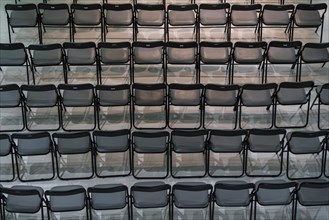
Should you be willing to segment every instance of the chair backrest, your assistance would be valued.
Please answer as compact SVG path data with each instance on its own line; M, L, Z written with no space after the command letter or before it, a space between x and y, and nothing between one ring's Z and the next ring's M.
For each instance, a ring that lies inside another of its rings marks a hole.
M287 134L287 141L288 151L293 153L296 154L300 153L301 154L306 154L319 153L324 150L327 135L326 131L322 130L324 131L293 131Z
M25 64L28 62L28 58L26 50L24 44L20 43L0 43L0 66L20 66Z
M165 24L165 16L166 14L165 9L165 5L163 4L146 4L138 3L134 5L134 12L136 24L140 26L161 26Z
M171 132L171 139L170 137L171 145L171 149L176 152L178 153L199 152L203 152L206 148L206 143L208 132L207 130L197 130L189 131L179 130L175 130Z
M304 182L300 183L297 192L297 199L300 204L304 206L328 206L329 204L329 193L328 195L329 187L329 183L328 181L322 182L318 181L320 182Z
M250 129L249 131L248 129L247 143L248 149L252 151L253 152L278 152L283 148L284 140L286 134L286 130L282 129Z
M66 59L67 64L74 65L91 65L97 62L97 57L96 44L93 42L86 42L76 43L66 42L64 43L63 44L63 48L65 53Z
M224 64L228 63L231 59L232 46L232 42L221 42L202 41L199 45L199 59L201 63L208 64Z
M245 106L269 106L272 104L275 97L275 94L277 90L277 84L275 83L268 83L266 84L244 84L241 88L240 99L241 103Z
M132 4L126 3L122 4L103 4L103 9L105 18L104 19L106 25L119 26L129 26L133 24L134 18L133 12L133 8Z
M98 25L102 23L102 6L99 4L71 4L70 9L71 7L72 22L77 25Z
M201 105L202 101L203 90L204 86L201 84L170 84L169 87L169 104L173 105L182 106L196 106Z
M329 50L328 52L329 46L329 42L324 42L326 43L305 43L300 52L300 57L303 62L308 63L325 63L329 61Z
M119 64L126 64L130 62L131 56L131 46L129 42L110 42L100 42L99 44L98 42L98 47L100 62L104 64L112 65Z
M239 94L240 86L238 85L227 85L211 84L207 84L205 87L204 98L204 102L206 105L215 106L235 106L238 104L239 98Z
M210 130L208 139L207 140L207 145L211 151L218 152L224 152L228 153L232 152L240 152L244 149L244 145L247 133L247 131L245 130Z
M236 42L234 45L233 53L233 57L234 61L239 63L242 64L258 64L264 60L267 46L267 42Z
M199 7L199 20L200 24L207 26L208 25L223 25L227 24L229 17L230 4L228 3L222 3L218 4L200 4Z
M167 24L169 25L176 26L195 25L197 21L198 6L197 4L177 5L175 5L171 4L167 6Z
M37 6L34 4L6 4L5 7L6 15L7 13L8 24L13 27L34 27L38 25L38 13Z
M41 66L45 66L58 65L64 62L63 53L63 52L61 44L56 43L54 44L49 44L37 45L33 44L28 46L28 49L32 64L32 65Z
M167 88L165 84L146 84L134 83L132 89L133 102L135 105L148 106L157 106L164 105L166 104L166 100Z
M13 144L11 139L9 135L7 134L0 134L0 157L3 157L8 155L12 152L12 148Z
M164 50L165 44L161 41L153 41L147 42L135 41L133 44L133 50L132 52L134 63L139 64L158 64L163 63L164 55Z
M93 140L95 148L96 151L105 153L108 152L123 152L129 149L130 141L130 131L127 129L121 129L123 130L107 131L94 131L93 134Z
M71 15L70 14L70 10L68 4L51 4L39 3L38 5L38 9L40 13L40 20L42 24L47 25L67 25L70 23L70 19Z
M21 86L21 90L24 96L24 101L28 107L51 107L57 105L59 101L59 98L56 86L52 84L47 84L49 85L23 85Z
M21 156L43 155L46 154L50 153L53 149L53 144L49 133L47 132L39 132L37 133L14 133L11 135L12 139L15 143L14 150L15 148L15 153L20 155Z
M96 85L95 89L96 97L98 105L103 106L120 106L129 105L130 103L130 88L129 84L122 84L120 85Z
M188 42L167 42L166 45L166 50L167 62L170 64L192 64L196 63L197 59L197 49L198 45L195 41L192 41Z
M55 150L60 154L81 154L86 153L92 151L92 144L91 137L89 132L83 132L71 133L67 132L65 133L53 133L52 135L53 141L55 145Z
M20 89L20 87L16 84L8 84L6 85L0 85L0 108L4 108L17 107L21 104L22 99L22 95Z
M91 84L59 84L57 88L60 93L61 101L61 103L65 106L77 106L75 107L84 106L90 106L93 104L94 100L94 86Z
M137 131L132 133L132 149L137 152L140 153L148 153L146 152L153 153L162 153L166 151L167 151L169 142L169 132L165 131L157 132L137 132Z

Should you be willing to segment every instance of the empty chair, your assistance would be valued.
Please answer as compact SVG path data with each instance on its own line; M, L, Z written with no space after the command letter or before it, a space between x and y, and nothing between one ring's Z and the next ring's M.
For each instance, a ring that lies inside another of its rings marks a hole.
M134 17L133 8L132 4L128 3L122 3L118 4L103 4L104 22L104 32L103 30L104 35L103 38L105 42L107 39L108 28L109 28L113 29L109 32L113 35L117 33L115 32L119 32L117 34L122 34L126 35L127 34L132 35L131 39L132 38L134 37L134 27L133 29ZM123 28L128 29L129 33L125 33L128 31L122 32L120 33L120 29L118 28Z
M94 42L90 42L74 43L65 42L63 45L65 60L66 67L66 71L64 71L65 82L68 82L68 71L70 70L70 66L89 66L96 65L96 74L97 84L99 84L99 73L98 71L99 69L97 65L97 54L96 45Z
M292 14L294 10L294 5L290 4L284 5L279 5L265 4L261 13L260 18L260 24L259 22L260 28L259 35L259 40L263 40L263 36L264 28L284 28L286 33L287 32L292 16Z
M31 131L37 131L44 130L48 131L57 130L60 128L61 124L60 120L61 116L61 108L58 94L56 86L52 84L46 85L22 85L21 90L23 95L23 99L25 107L26 128Z
M200 4L199 7L199 13L198 11L199 19L199 42L203 39L202 32L204 28L224 28L224 39L228 39L227 36L227 29L229 18L230 5L229 3L225 3L211 4L208 3L204 4Z
M53 144L51 140L50 134L47 132L41 132L37 133L13 133L11 136L14 143L14 148L15 152L16 160L17 175L19 180L23 182L34 181L39 181L50 180L55 177L55 170L53 148Z
M197 54L198 50L198 45L195 41L183 42L175 42L171 41L166 43L166 66L167 78L170 72L172 72L176 74L177 70L173 71L170 70L170 67L174 65L177 66L192 66L190 71L188 71L188 75L195 72L195 82L198 83L199 78L197 69L198 63L198 58ZM194 75L192 75L192 80L194 77Z
M42 188L37 186L15 185L9 188L5 187L0 187L0 192L2 196L2 201L3 215L2 219L6 219L7 216L14 219L28 218L29 217L33 219L44 219L43 204L43 198L44 192ZM5 215L10 214L11 216Z
M273 177L280 176L282 172L283 160L284 139L287 132L283 129L249 129L246 144L246 175L252 177Z
M130 131L127 129L121 129L123 130L107 131L93 131L94 155L95 169L95 173L97 177L107 177L126 176L130 175L131 171L131 159L130 136Z
M131 193L130 191L131 199L131 219L148 219L149 216L153 219L170 219L170 214L169 209L170 198L171 186L161 181L149 181L147 182L139 182L134 184L131 188ZM137 211L141 210L143 211L140 215ZM148 208L151 211L147 212Z
M1 117L1 121L0 125L1 129L2 132L11 131L20 131L24 130L25 126L25 116L24 118L25 111L21 93L20 88L17 84L9 84L5 85L0 85L0 101Z
M328 178L329 176L329 151L328 153L329 149L329 139L327 135L327 140L325 152L324 165L324 176Z
M144 82L144 78L143 75L145 71L141 72L139 66L143 67L147 66L147 69L153 67L157 68L157 72L159 69L159 75L163 74L163 82L166 83L167 81L166 76L165 61L164 63L165 44L161 41L146 41L148 42L135 41L134 43L133 41L132 60L133 60L132 67L133 68L132 73L132 82L140 81ZM154 75L158 78L158 74L154 74L153 68L147 71L147 79ZM138 81L139 75L142 75Z
M299 65L300 65L299 70L299 77L298 81L301 81L302 77L302 66L306 64L313 64L322 63L322 67L324 67L327 62L329 62L329 53L328 48L329 50L329 42L325 42L327 43L305 43L300 52L300 56Z
M170 148L171 162L170 168L172 177L177 178L200 177L204 177L207 173L207 157L206 144L208 132L207 130L199 130L189 131L179 130L175 130L171 132L170 144L171 144Z
M314 83L313 81L306 81L304 82L282 82L278 87L276 96L274 109L275 111L274 115L275 119L274 118L274 123L276 127L287 128L301 128L306 127L308 123L310 104L310 100L311 90L313 89ZM293 106L299 107L297 109L292 107ZM302 109L303 106L306 106L306 109Z
M123 210L124 214L119 216L125 217L126 213L129 217L130 216L129 199L128 190L127 186L120 184L99 184L92 187L88 187L87 191L89 200L89 213L90 219L98 219L98 213L104 212L101 216L105 218L105 211L112 210Z
M14 180L15 178L15 166L13 150L13 144L9 135L7 134L0 134L0 163L1 171L0 178L0 182L9 182ZM0 195L1 193L1 184L0 186Z
M325 152L326 140L327 136L326 131L292 131L287 134L287 144L286 142L287 151L286 174L288 179L294 180L301 179L315 179L321 177L324 171L323 169L323 165L325 158ZM307 157L305 156L310 155Z
M28 45L28 50L31 60L31 70L33 75L33 79L35 79L35 76L37 71L37 67L56 66L62 66L63 68L61 72L63 75L64 82L67 83L65 62L64 61L64 57L61 44L56 43L54 44L32 45Z
M209 72L213 73L212 69L207 71L207 66L217 66L226 65L225 71L226 75L225 77L225 81L229 81L230 79L229 78L231 70L231 58L232 46L232 42L219 42L203 41L199 43L199 55L198 59L199 63L199 78L200 76L199 82L201 82L203 72L206 77L209 77L211 81L212 80L209 76ZM217 70L214 74L212 75L216 75Z
M323 32L323 27L324 19L327 8L327 4L325 3L319 3L317 4L297 4L294 11L292 21L290 27L290 40L291 42L294 38L295 33L295 28L316 28L315 33L321 27L320 39L320 43L322 42Z
M222 122L228 122L233 125L230 127L234 129L237 127L238 115L239 93L239 85L228 85L210 84L205 85L204 98L203 128L213 128L217 129L224 126Z
M325 130L329 128L329 124L328 126L329 121L327 117L326 117L327 115L326 110L322 108L325 107L329 105L329 83L326 83L322 85L316 87L316 91L317 95L312 104L310 108L312 109L313 106L316 102L317 100L318 110L318 117L317 121L318 127L320 130ZM321 109L325 110L323 111L325 112L321 114ZM320 123L323 122L325 123Z
M211 177L240 177L244 175L245 165L245 144L247 132L244 130L210 130L209 136L207 141L208 151L208 175Z
M185 219L190 217L189 212L193 214L193 218L200 219L198 220L207 219L211 219L211 203L212 185L201 182L179 182L172 186L172 214L171 219L178 219L178 215L179 216ZM179 211L179 209L184 209L184 214Z
M40 37L42 43L43 41L43 37L42 29L43 27L44 34L46 31L46 27L53 27L57 28L60 27L67 28L69 33L69 39L70 43L72 41L71 26L71 17L70 10L68 4L51 4L39 3L38 5L38 9L40 16L40 21L41 25L40 32Z
M81 211L85 209L86 213L85 219L88 219L88 202L86 190L80 185L66 185L62 186L55 186L50 189L45 191L46 204L47 210L48 219L53 219L55 214L57 213L61 216L63 212L70 212L71 217L73 213L73 215L77 216L77 212Z
M132 133L132 168L133 176L138 179L139 178L143 179L160 178L167 178L169 171L169 134L167 131L155 132L139 132L137 131Z
M94 173L93 163L93 150L92 141L89 132L83 132L73 133L68 132L64 133L53 133L52 136L55 149L56 168L57 172L57 177L62 180L67 180L88 179L92 178Z
M100 130L108 128L117 128L119 125L125 128L131 128L132 124L131 115L131 104L130 84L122 84L120 85L97 85L95 88L97 111L97 119L98 129ZM105 125L109 124L109 126Z
M100 29L100 33L101 41L103 41L103 33L102 10L102 6L99 4L78 4L74 3L70 5L71 11L72 20L71 18L72 32L72 40L74 43L75 39L76 29L80 27L86 27L90 28L91 27L98 28Z
M133 126L138 129L152 128L153 129L161 129L166 128L167 124L167 117L168 119L167 112L167 88L165 84L140 84L134 83L132 89L132 116Z
M62 120L61 121L63 130L67 131L71 131L92 130L96 127L96 113L94 99L94 88L92 84L61 84L56 88L58 88L62 109L61 115Z
M131 77L132 77L131 64L131 46L129 42L117 42L113 43L105 42L99 42L98 45L99 67L99 84L102 84L102 70L103 70L105 66L113 67L114 66L125 66L128 70L128 82L130 83L132 82ZM108 72L111 72L111 68L110 71Z
M147 32L150 32L153 28L157 31L162 31L163 35L160 39L164 41L166 36L165 29L165 25L166 19L165 21L166 16L165 5L163 4L154 4L136 3L138 4L134 4L134 17L135 23L134 30L135 28L134 35L135 33L134 40L138 42L138 35L142 35L142 36L146 35L140 30L148 28Z
M262 68L261 69L261 73L258 74L261 75L262 80L261 80L263 83L264 69L264 65L262 65L265 59L265 54L267 46L267 42L235 42L234 47L232 55L232 60L231 65L232 63L231 72L231 77L229 81L230 84L233 84L234 78L234 68L236 64L243 65L258 65L258 69Z
M197 129L201 127L202 123L202 102L203 88L204 88L202 84L169 84L168 109L168 124L169 128L176 129L176 128L185 129Z
M255 187L253 183L248 183L244 181L238 180L228 180L226 181L219 181L214 185L213 200L212 215L212 219L218 219L217 216L225 215L225 213L221 213L218 209L215 211L215 205L220 208L224 207L243 207L247 208L250 205L249 218L251 220L252 215L253 195L254 187ZM247 215L247 209L245 209L246 213L245 215L243 215L244 219L248 219ZM217 211L218 210L218 215Z
M291 71L293 71L295 67L296 66L297 66L296 73L296 81L298 81L299 65L298 65L300 50L302 46L302 42L298 41L291 41L293 42L285 41L271 41L268 46L268 48L266 54L265 70L263 80L263 82L267 83L268 69L268 64L287 64L291 65Z
M179 5L169 4L167 7L167 18L166 25L167 25L166 29L167 41L170 42L175 37L176 39L181 39L183 34L184 37L185 32L182 31L182 33L178 32L173 32L172 29L178 28L181 32L182 28L186 28L193 29L193 34L191 35L192 34L187 35L189 39L193 40L197 40L198 38L198 5L196 4L187 4ZM174 37L172 35L176 36Z
M248 127L249 128L272 128L274 124L274 115L275 113L274 108L275 96L276 92L277 84L273 83L266 84L246 84L241 87L240 97L239 122L239 127L244 128ZM255 110L249 110L253 108ZM259 114L256 113L259 112Z
M295 215L296 219L298 219L299 209L305 210L306 208L307 212L311 212L311 208L316 207L318 206L319 208L324 207L324 210L328 210L327 209L329 205L329 182L327 181L319 181L317 182L303 182L299 184L296 194L296 205L295 209L296 213ZM318 216L318 211L317 211L314 218L323 218L320 216ZM299 214L303 216L302 212ZM312 207L310 208L307 207Z
M281 215L280 219L289 219L294 220L295 201L294 203L295 195L295 191L298 185L294 182L287 182L283 180L277 179L279 180L261 180L256 182L256 187L254 201L254 208L253 215L255 220L257 219L257 215L260 211L258 209L259 205L263 207L274 206L286 206L291 205L291 210L287 211L292 213L287 215L286 213L281 211Z
M233 5L231 6L230 17L230 21L228 27L228 39L230 42L232 33L232 28L238 28L236 27L243 28L254 28L255 30L255 34L257 31L256 39L259 40L260 30L259 26L260 14L262 7L262 5L258 4L253 4L249 5Z
M28 85L30 83L29 70L30 63L24 44L20 43L0 43L0 71L2 71L2 67L13 67L24 66L26 67L27 81ZM33 82L35 85L35 81L33 77Z
M7 17L7 24L8 28L9 40L10 44L12 42L11 35L11 30L14 34L14 28L37 28L38 32L38 37L40 45L42 43L41 38L41 31L37 6L34 4L6 4L5 6L5 10Z

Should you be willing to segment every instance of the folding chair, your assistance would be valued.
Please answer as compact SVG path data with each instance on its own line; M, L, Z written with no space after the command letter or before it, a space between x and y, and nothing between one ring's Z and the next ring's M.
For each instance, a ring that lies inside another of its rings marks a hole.
M44 219L43 204L43 198L44 192L42 188L37 186L14 185L10 188L5 187L1 187L0 191L2 195L3 205L1 212L3 208L3 220L7 219L6 218L6 213L10 213L12 218L16 219L26 218L26 215L35 219L39 218ZM24 214L22 216L19 214Z
M167 113L167 88L165 84L139 84L135 83L132 87L132 119L134 128L139 129L163 129L167 127L168 116Z
M266 53L265 66L265 70L263 80L263 82L267 83L268 68L268 64L285 64L283 65L290 64L291 66L291 71L292 73L294 69L296 65L297 66L296 71L296 81L298 81L299 65L299 58L300 50L302 46L302 42L298 41L291 41L293 42L285 41L272 41L268 44L268 48Z
M250 129L247 136L246 141L246 175L250 177L275 177L280 176L282 172L284 147L284 139L287 132L283 129ZM272 155L269 157L264 155L268 155ZM272 172L276 170L278 172Z
M33 79L35 79L35 75L37 71L37 67L54 66L58 66L62 65L63 67L62 73L63 73L64 82L67 83L67 75L63 52L61 44L54 44L32 45L28 45L28 50L31 60L31 71L33 75Z
M226 36L223 37L227 39L228 39L227 33L229 18L230 4L228 3L215 3L213 4L207 3L203 4L199 4L199 11L198 13L199 19L198 18L199 24L199 31L198 35L199 37L198 42L200 42L203 37L201 36L203 28L223 28L224 26L224 32Z
M202 102L203 90L204 88L202 84L169 84L168 101L168 127L172 129L197 129L201 127L202 123Z
M9 135L7 134L0 134L0 165L1 169L0 182L10 182L14 180L15 178L15 166L13 148L13 144L11 139ZM0 193L1 191L1 186L0 188Z
M36 28L38 29L38 33L39 43L42 44L40 23L39 22L39 16L37 6L34 4L6 4L5 6L5 10L7 17L7 22L9 38L9 43L12 43L11 34L11 30L14 34L14 28Z
M55 186L50 189L45 191L45 194L47 210L48 219L54 219L53 215L56 213L62 214L64 212L70 212L70 215L74 214L77 215L76 213L85 209L86 211L86 216L85 216L87 220L89 219L88 210L88 200L86 190L80 185L65 185L63 186Z
M214 187L212 209L212 219L215 219L216 214L215 211L215 205L221 208L232 207L244 207L246 208L250 205L249 218L251 220L252 218L253 202L253 198L254 184L239 180L229 180L225 181L217 181ZM219 213L218 215L223 216L221 215L228 216L224 213ZM247 215L244 215L244 219L247 219ZM247 214L247 208L245 213Z
M123 130L107 131L94 131L93 134L94 152L95 172L96 176L101 178L106 177L129 176L131 173L131 169L132 165L131 158L130 137L130 131L127 129L121 129Z
M167 131L155 132L136 132L138 131L132 133L132 170L133 176L137 179L142 179L165 178L169 175L169 134Z
M95 28L99 28L100 30L101 41L103 41L103 23L102 6L99 4L80 4L74 3L70 5L71 11L71 17L72 15L71 21L72 29L71 33L72 37L72 42L76 41L75 40L76 29L82 27L88 28L92 27Z
M95 42L91 42L73 43L65 42L63 45L64 54L65 60L66 71L64 71L65 82L67 83L68 79L68 75L67 74L70 69L70 66L91 66L95 65L96 67L96 74L97 84L101 83L99 82L100 76L99 78L98 56Z
M195 79L196 83L200 83L198 82L200 78L198 72L198 45L195 41L183 42L175 42L171 41L166 43L166 66L165 66L167 78L168 78L169 68L171 66L194 66L192 71L191 72L195 71Z
M170 157L171 161L170 164L171 176L175 178L181 178L202 177L206 176L207 172L207 154L206 143L208 134L208 130L199 130L189 131L179 130L175 130L171 132L170 145Z
M295 28L315 28L316 33L321 26L320 40L320 43L322 43L323 33L323 27L324 19L327 8L327 4L325 3L320 3L318 4L297 4L293 13L289 33L290 31L290 41L293 41L294 37Z
M310 104L310 100L311 90L313 89L314 83L313 81L307 81L303 82L281 82L277 90L274 106L274 118L275 116L274 123L275 127L280 128L301 128L306 127L308 123ZM294 123L293 120L294 116L298 116L303 110L301 110L303 105L306 105L305 113L304 116L299 117L298 122L302 120L302 123ZM291 106L295 106L299 106L297 110L292 110ZM282 120L278 121L278 114L281 113L281 119ZM284 124L284 122L288 120L290 124ZM305 123L303 124L303 118L305 118ZM287 110L288 106L290 110Z
M261 12L260 17L260 21L259 25L260 31L259 30L260 37L259 35L259 40L262 41L263 37L264 28L285 28L285 33L289 30L289 26L292 18L292 14L294 10L295 6L291 4L283 5L284 4L279 5L265 4Z
M230 21L228 24L228 41L231 41L232 29L232 25L234 29L235 28L239 27L240 28L255 28L255 33L257 32L256 38L259 42L260 30L259 26L260 20L260 13L262 8L262 4L252 4L250 5L233 5L231 6L230 15Z
M299 65L300 65L299 70L299 77L298 81L301 81L302 73L302 65L305 64L310 64L323 63L322 68L324 67L327 62L329 62L329 51L328 53L329 46L329 42L325 43L305 43L300 52L300 56Z
M120 85L97 85L95 88L96 99L97 111L97 119L98 129L100 130L108 128L106 125L107 121L111 127L117 128L118 125L124 126L129 129L132 127L131 112L131 103L130 84L122 84Z
M166 37L166 31L165 27L166 21L166 14L165 5L163 4L154 4L136 3L138 4L134 4L134 23L135 21L134 27L135 31L134 32L134 41L138 41L138 35L141 31L139 30L148 28L148 32L152 29L159 30L163 29L163 35L161 38L162 41L165 41Z
M24 44L20 43L0 43L0 71L3 71L1 67L5 66L10 67L26 66L27 82L29 84L30 84L29 71L30 62L28 58L28 57ZM33 77L33 82L35 85L35 80Z
M310 108L311 109L316 102L317 100L318 110L318 121L317 119L318 128L321 130L325 130L329 128L329 125L328 125L329 121L328 120L324 120L326 119L325 116L322 120L321 113L321 107L329 105L329 83L326 83L322 85L316 87L316 93L317 93L316 97L313 102ZM321 126L323 125L321 122L324 122L324 125L326 125L328 126ZM326 111L325 110L324 115L326 115Z
M287 133L287 142L285 147L287 147L287 153L286 172L287 178L291 180L308 179L316 179L322 176L324 172L323 166L325 158L325 150L326 140L327 136L326 131L294 131ZM307 155L311 155L310 157L304 157Z
M50 131L59 130L61 125L61 109L60 102L56 86L52 84L46 85L22 85L21 88L25 110L25 119L26 124L25 127L30 131L44 131L42 130ZM57 107L57 110L56 114L52 113L52 110ZM46 110L40 110L44 108ZM54 124L56 126L50 126Z
M208 156L208 175L211 177L240 177L244 175L245 167L245 143L247 132L244 130L210 130L209 136L207 140Z
M14 133L11 135L14 145L13 145L15 152L16 166L18 179L23 182L36 181L41 181L52 180L55 176L55 172L53 144L51 140L50 134L47 132L40 132L36 133Z
M279 180L261 180L256 182L256 186L254 194L255 194L254 199L254 208L253 215L255 220L257 219L257 204L261 205L266 209L270 206L287 206L291 204L291 217L285 216L285 212L280 212L284 215L281 215L281 219L289 219L294 220L295 202L294 203L295 196L295 192L297 188L297 184L294 182L287 182L283 180L277 179Z
M266 84L246 84L241 87L239 108L239 127L242 128L250 128L250 127L254 128L258 127L259 128L272 128L274 124L274 115L275 113L274 106L277 84L273 83ZM251 114L249 108L256 109L258 110L252 110ZM244 108L245 115L242 113ZM263 107L267 110L264 112ZM258 111L261 114L257 114Z
M104 34L103 38L105 42L107 39L108 28L112 28L115 29L111 32L114 34L118 29L116 31L116 28L122 28L131 29L132 35L132 39L133 39L135 35L134 30L134 16L133 7L131 3L122 3L118 4L103 4L104 22L104 28L103 32ZM128 33L121 33L126 35Z
M207 71L206 73L206 68L202 68L202 66L209 66L226 65L225 69L227 81L230 81L229 77L231 72L231 61L232 43L230 42L219 42L203 41L199 43L199 55L198 59L199 63L199 82L201 82L202 75L201 77L201 75L204 71L206 76L208 76Z
M94 130L96 126L96 107L94 99L94 88L92 84L61 84L57 87L58 89L62 108L61 117L61 126L64 131L69 131ZM94 115L91 119L90 114ZM85 127L86 123L89 127ZM80 125L85 124L84 126Z
M100 184L92 187L88 187L87 191L89 200L89 213L90 219L98 219L98 213L104 213L100 216L104 217L108 215L105 215L105 211L121 210L125 209L129 220L130 218L130 208L128 190L127 186L120 184ZM111 216L110 214L107 216Z
M113 43L105 42L100 42L99 44L98 42L99 70L99 84L102 84L102 71L103 67L108 66L127 66L128 70L128 80L130 84L132 81L132 77L133 71L132 73L131 52L131 46L129 42L117 42Z
M203 115L203 127L207 129L212 128L217 129L225 126L220 122L228 122L232 124L232 128L234 129L237 127L238 115L239 93L240 85L229 85L209 84L205 85L204 98L204 105L203 103L204 108ZM232 112L226 111L230 108L232 108ZM219 118L219 121L214 119Z
M198 4L194 4L190 4L176 5L170 4L167 6L166 29L166 36L167 42L171 41L171 33L170 33L172 29L179 28L179 30L182 30L182 28L186 28L193 29L192 39L189 40L194 40L194 38L196 42L198 38ZM177 35L177 34L179 33L174 34Z
M320 208L323 207L326 211L329 205L329 193L328 195L329 187L329 182L327 181L321 182L323 181L319 181L317 182L303 182L299 184L296 194L296 198L295 219L299 218L297 217L298 212L298 204L304 208L306 208L308 212L311 212L311 209L307 207L314 207L319 206ZM321 218L318 214L320 210L318 210L315 214L315 218Z
M69 38L70 42L72 41L71 24L71 15L70 10L68 4L50 4L40 3L38 4L38 8L40 19L40 24L42 27L40 27L40 41L43 42L43 36L42 29L43 27L44 34L46 31L46 25L47 27L62 28L67 28L69 33Z
M173 217L177 215L183 218L188 218L188 211L192 209L194 218L201 220L204 219L211 219L211 203L212 185L201 182L179 182L172 186L172 204L171 202L172 209L171 213L172 213L171 219L178 219ZM184 209L184 214L183 214L177 210L175 212L175 207L178 209ZM208 216L206 213L203 212L208 212Z
M161 73L163 76L163 83L167 83L165 63L164 59L165 55L165 44L161 41L146 41L148 42L135 41L134 43L133 41L132 58L132 82L135 82L135 75L137 79L139 72L138 74L139 69L137 70L136 66L147 66L147 68L155 67L160 69L160 75ZM153 69L152 72L150 71L152 75L154 74ZM147 75L148 79L151 77ZM157 67L160 66L161 64L161 68ZM143 79L142 76L141 79Z
M93 149L92 141L89 132L82 132L74 133L67 132L63 133L53 133L52 137L55 148L55 154L57 175L60 180L67 180L88 179L92 178L94 174Z
M265 54L267 46L267 42L237 42L234 44L234 48L232 53L231 72L231 77L229 81L230 84L233 84L234 78L234 68L236 64L243 65L258 65L258 69L261 69L262 82L264 82L263 78L264 76L264 65L262 65L265 60Z
M2 115L1 118L1 125L0 123L1 131L4 132L17 131L21 131L25 129L25 111L20 88L17 84L8 84L6 85L0 85L0 107ZM19 108L20 108L21 114L21 116L19 116L17 110Z
M150 181L146 182L142 182L136 183L131 187L130 193L131 197L131 219L147 219L149 215L153 219L169 219L170 214L170 210L169 206L170 202L170 196L171 186L161 181ZM135 211L141 210L143 211L141 215Z

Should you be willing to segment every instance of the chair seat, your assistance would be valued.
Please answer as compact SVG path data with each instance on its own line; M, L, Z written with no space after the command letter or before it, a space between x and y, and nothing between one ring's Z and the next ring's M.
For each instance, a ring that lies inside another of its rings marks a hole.
M224 25L227 23L227 19L226 12L224 9L220 10L211 10L203 9L201 10L200 11L200 23L203 25Z
M203 63L208 64L224 64L228 62L229 61L230 53L228 49L226 48L218 48L202 47L200 52L201 58L200 58Z
M249 189L234 190L230 190L218 188L217 187L215 192L216 200L216 204L223 207L248 206L250 202L250 194ZM244 181L234 180L228 180L226 181L220 181L216 183L226 184L231 185L244 185L248 183Z
M106 24L111 25L117 25L128 26L132 24L133 20L133 16L131 10L117 11L109 10L106 15L106 20L105 18Z
M305 62L313 63L317 62L321 63L324 62L328 62L329 60L329 53L327 49L328 48L305 48L303 51L302 56L302 60Z
M292 132L289 132L287 135L287 140L290 140L290 141L289 144L289 150L293 153L297 154L317 153L321 151L322 149L322 147L320 141L318 137L308 138L298 137L294 137L291 139L290 139L291 137Z
M235 62L243 64L257 64L263 61L263 57L262 50L261 48L236 48L234 52L234 58Z
M19 185L21 186L15 186L11 187L11 189L16 190L36 190L39 192L40 196L36 195L8 195L8 197L6 203L6 211L10 212L25 213L35 213L39 211L41 207L42 203L43 190L41 187Z
M293 48L286 48L270 47L270 48L267 55L269 62L273 63L286 64L290 64L295 63L297 58L296 56L295 49Z
M272 100L270 91L268 90L244 90L241 96L241 100L244 106L268 106L272 104Z
M267 25L288 25L290 21L289 15L288 11L280 11L264 10L263 15L263 23Z
M138 12L137 24L143 26L162 26L164 23L164 11L152 11L142 10Z
M22 11L14 10L16 11L12 11L9 21L11 26L16 27L32 27L36 26L37 22L37 14L36 10L26 10Z
M231 17L231 21L233 25L238 26L255 26L258 24L258 20L257 13L256 11L242 11L234 10L236 11L232 11Z
M284 105L285 104L289 105L290 104L300 104L307 103L307 99L305 90L303 89L305 88L281 88L277 94L277 100L279 103Z
M313 10L297 10L294 17L296 26L301 26L305 27L309 26L312 27L316 27L321 25L321 19L319 11Z
M85 206L85 194L83 193L77 193L79 194L69 195L59 195L61 196L52 195L50 198L50 205L51 211L55 212L76 211L82 210ZM78 185L69 185L65 186L56 186L51 189L51 191L56 192L60 192L74 190L83 188L82 186Z
M140 208L164 207L167 206L168 202L168 195L167 190L160 190L162 191L148 192L134 191L132 192L133 196L133 203L135 207ZM165 182L159 181L151 181L149 182L139 182L134 184L134 186L143 187L152 187L163 186Z
M92 192L91 195L91 205L93 209L98 210L119 209L121 209L125 207L127 203L126 200L126 196L127 196L125 191L117 191L119 192L104 193L98 192L100 193ZM109 189L121 186L124 186L121 184L99 184L101 185L96 185L92 188L99 189Z
M192 11L169 11L169 24L174 26L187 25L194 25L196 21L195 17L195 13Z

